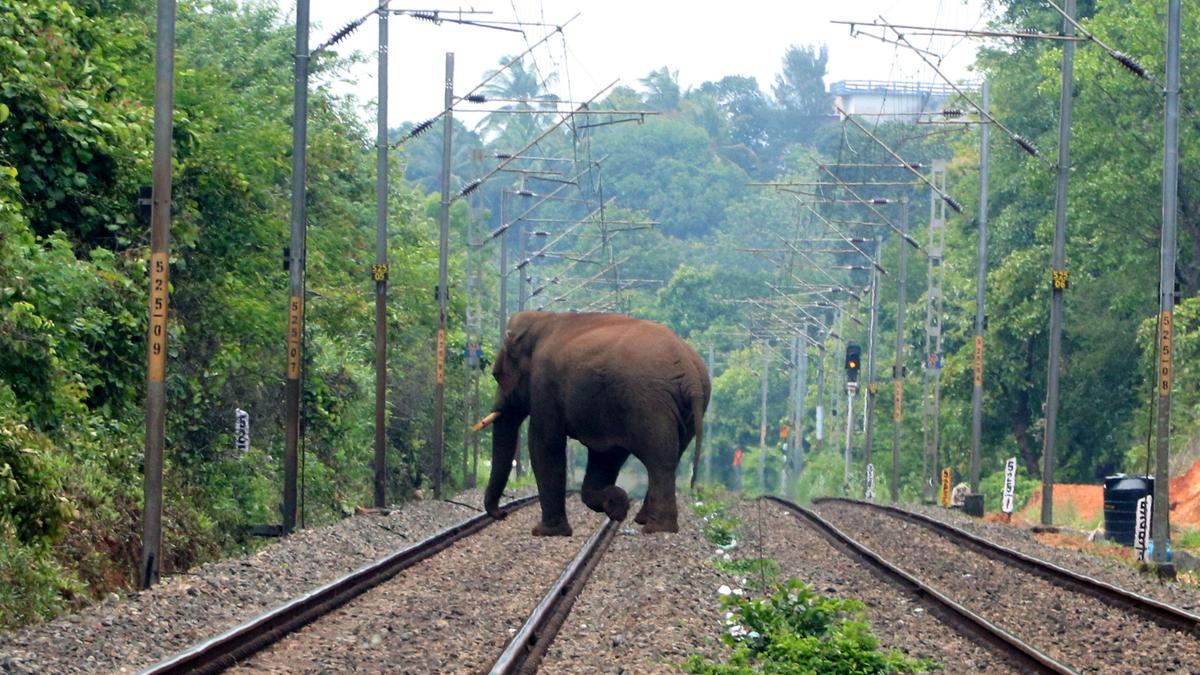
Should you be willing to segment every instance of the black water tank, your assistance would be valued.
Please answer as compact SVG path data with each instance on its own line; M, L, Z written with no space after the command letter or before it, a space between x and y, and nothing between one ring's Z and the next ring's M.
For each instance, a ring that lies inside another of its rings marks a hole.
M1104 478L1104 516L1105 538L1129 546L1133 545L1136 516L1136 508L1138 500L1147 495L1153 493L1154 478L1150 476L1142 476L1120 474Z

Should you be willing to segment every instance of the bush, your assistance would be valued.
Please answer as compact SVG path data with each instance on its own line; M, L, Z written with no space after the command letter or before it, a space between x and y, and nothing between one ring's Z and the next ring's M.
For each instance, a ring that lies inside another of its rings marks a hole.
M55 562L48 547L43 544L26 544L19 540L11 527L0 520L0 630L13 628L52 617L63 611L67 605L67 598L81 591L81 586L66 574Z
M878 641L863 618L862 603L855 600L823 597L799 580L790 579L761 600L729 595L722 598L727 630L722 639L735 649L727 663L714 663L695 655L684 664L685 671L697 675L748 675L756 673L885 673L926 671L939 667L931 661L909 659L897 651L880 651Z

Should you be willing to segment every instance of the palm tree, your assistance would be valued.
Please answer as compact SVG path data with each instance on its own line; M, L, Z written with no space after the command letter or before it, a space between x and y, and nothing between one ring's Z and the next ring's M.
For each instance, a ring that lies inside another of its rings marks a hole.
M665 66L660 69L653 71L638 81L649 90L645 102L653 108L662 112L674 111L678 109L681 101L681 92L678 80L678 70L672 72Z
M556 98L545 89L556 81L556 76L552 73L542 81L535 70L527 68L524 61L514 61L514 57L507 56L500 59L501 69L490 71L485 76L489 78L500 74L482 90L483 95L502 104L493 108L500 111L488 114L475 129L484 137L492 141L508 138L514 142L531 140L547 124L551 113L523 112L556 107Z

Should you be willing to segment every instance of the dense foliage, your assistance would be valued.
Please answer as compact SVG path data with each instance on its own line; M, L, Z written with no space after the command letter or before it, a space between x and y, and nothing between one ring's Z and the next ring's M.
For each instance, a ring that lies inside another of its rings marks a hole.
M758 490L757 472L798 496L842 490L841 441L846 422L839 340L806 346L805 425L787 441L802 446L805 466L786 466L779 431L789 413L790 377L799 361L786 340L790 304L815 302L798 289L827 285L862 290L871 279L858 252L799 252L786 243L832 237L829 222L900 222L900 208L802 203L846 194L823 186L807 198L752 183L830 181L821 165L892 161L860 131L828 114L824 48L795 46L780 56L780 73L769 87L735 74L685 90L671 63L607 94L593 109L655 111L637 124L565 125L534 148L537 155L571 160L521 164L543 174L500 174L454 205L452 220L446 476L451 485L464 485L463 320L468 304L481 311L485 366L499 336L495 229L549 195L509 254L531 262L509 278L512 311L524 276L528 307L620 310L663 321L698 348L715 375L704 462L709 479L732 486L734 449L742 448L744 489ZM148 227L136 217L136 188L148 184L153 78L152 1L0 0L0 625L22 624L131 583L139 544ZM279 266L289 218L293 31L272 3L192 0L179 6L167 432L166 573L252 544L247 526L277 521L281 475L286 274ZM1162 96L1091 44L1078 48L1074 116L1058 479L1077 483L1144 467L1155 334ZM330 94L330 83L360 56L324 52L314 59L310 106L303 514L306 524L328 522L370 501L373 418L374 147L360 101ZM984 486L996 486L1006 457L1020 456L1022 493L1030 491L1041 460L1054 176L1001 133L992 133L983 444ZM389 221L389 495L405 499L433 481L433 357L441 124L395 152ZM880 123L871 130L911 162L949 159L948 190L964 207L947 228L940 464L966 473L972 376L978 131ZM1196 116L1188 108L1182 129L1174 445L1190 460L1200 416L1200 376L1190 359L1200 348L1200 211L1197 202ZM994 114L1052 158L1056 142L1059 50L1051 42L990 42L978 58L977 71L991 81ZM913 500L922 493L921 361L927 260L915 252L909 259L904 402L898 470L900 495ZM889 376L896 325L899 239L892 228L843 225L868 251L881 236L883 276L876 371L880 384L874 428L877 495L886 494L893 427ZM455 121L452 185L456 190L559 118L552 115L499 113L473 129ZM1151 0L1080 2L1084 26L1161 73L1165 17ZM813 338L819 323L864 346L867 299L837 292L811 310ZM1057 31L1058 16L1032 0L995 0L995 24L1006 29ZM545 94L538 71L520 64L492 82L488 96L523 101ZM928 189L861 188L863 197L909 197L911 236L926 239ZM1185 12L1183 90L1195 79L1200 17ZM233 451L232 422L236 407L252 415L251 451ZM913 176L897 171L841 175L847 180L907 181ZM858 435L852 475L864 473ZM763 377L769 405L760 414ZM755 339L776 330L772 345Z

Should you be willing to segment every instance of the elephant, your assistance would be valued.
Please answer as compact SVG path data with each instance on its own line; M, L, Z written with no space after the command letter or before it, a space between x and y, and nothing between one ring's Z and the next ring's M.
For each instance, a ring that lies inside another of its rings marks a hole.
M674 474L688 445L695 436L691 483L693 488L703 439L703 417L712 392L705 364L694 349L664 325L620 314L523 311L512 316L492 371L498 386L492 412L481 425L494 420L490 476L484 495L485 511L496 519L505 517L498 505L510 473L522 422L529 417L529 454L538 489L542 517L532 532L538 536L570 536L572 532L566 513L566 438L574 438L587 448L587 465L580 495L584 505L617 521L625 520L630 504L627 493L614 482L630 454L640 459L649 476L648 493L635 519L645 533L679 531Z

